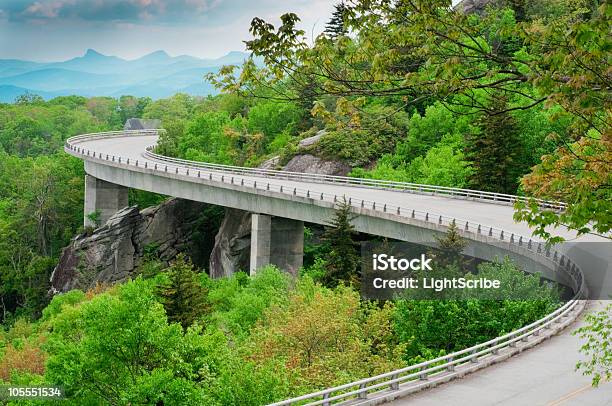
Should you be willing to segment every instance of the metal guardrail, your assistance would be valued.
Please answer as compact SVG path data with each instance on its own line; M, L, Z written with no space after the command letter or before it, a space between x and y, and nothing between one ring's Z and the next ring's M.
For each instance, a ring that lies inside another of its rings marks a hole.
M240 167L228 165L205 163L164 156L154 152L154 146L149 146L143 154L151 159L200 169L220 171L241 175L277 178L292 180L320 183L351 185L376 188L393 189L420 194L437 195L446 197L461 198L511 204L518 201L525 202L536 201L540 206L556 210L562 210L566 208L565 203L514 195L460 188L456 188L432 185L361 178L330 175L295 172L266 169ZM69 138L70 143L77 142L84 139L130 135L158 135L161 130L129 130L87 134Z
M472 233L492 238L541 256L549 262L552 269L566 273L572 283L575 297L552 313L518 330L463 350L421 363L379 375L272 404L278 406L302 404L315 405L330 405L337 402L348 402L357 399L366 400L369 395L385 391L399 391L402 387L415 381L425 381L445 371L452 371L457 366L468 363L477 363L481 359L497 353L502 349L515 346L518 341L523 341L546 330L578 308L587 294L582 271L566 256L540 242L533 241L529 238L497 228L439 214L411 209L368 200L360 199L272 183L267 178L306 180L318 179L323 183L343 183L364 186L382 187L388 182L361 183L353 178L318 176L312 177L308 174L290 173L288 178L280 171L271 171L201 163L164 157L151 152L149 147L145 155L150 159L136 160L89 150L77 145L80 141L133 134L140 135L157 135L156 129L88 134L71 138L66 141L65 148L69 152L96 160L115 163L114 165L131 166L155 172L242 187L268 193L272 192L324 202L334 205L344 198L351 207L363 212L372 211L410 219L434 225L448 226L453 223L458 226L462 233ZM452 196L465 196L471 198L481 199L479 192L454 188ZM432 187L436 194L451 192L446 188ZM236 175L265 177L262 181L247 179ZM390 188L404 187L409 184L390 182ZM466 195L459 195L460 191L465 191ZM515 202L520 197L514 196Z
M154 152L154 146L147 148L145 155L151 159L196 168L220 171L242 175L277 178L318 183L350 185L383 189L391 189L420 194L437 195L445 197L460 198L512 204L518 201L527 203L534 200L542 207L548 208L559 211L566 209L566 203L556 202L513 195L459 188L391 181L372 179L296 172L254 168L248 168L217 164L203 163L164 156Z

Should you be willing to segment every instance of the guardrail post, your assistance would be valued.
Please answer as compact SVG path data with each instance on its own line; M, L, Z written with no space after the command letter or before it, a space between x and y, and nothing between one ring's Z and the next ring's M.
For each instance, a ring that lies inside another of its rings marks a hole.
M375 210L376 208L376 202L373 202L373 204L372 209Z
M165 172L169 171L168 170L168 166L166 164L165 168Z
M468 231L469 229L469 223L467 220L465 226L465 231Z
M383 207L383 212L386 212L387 205L385 203Z
M510 238L510 242L513 243L514 241L514 233L512 233Z
M471 353L472 354L472 358L470 359L471 363L478 363L479 361L479 357L475 355L477 351L475 348Z
M398 207L397 210L397 215L400 215L400 207Z
M501 230L500 235L500 239L503 240L504 240L504 234L503 230Z
M455 370L455 366L456 365L452 364L447 367L447 371L451 371L451 372ZM454 361L454 357L450 357L448 360L449 362L453 362Z
M477 233L480 234L481 234L481 225L479 224L477 229Z
M266 190L270 191L268 190L270 190L270 185L271 184L267 183Z
M138 165L139 161L137 159L135 164L138 168Z
M234 178L232 175L231 180L230 184L231 183L233 186L234 182Z
M491 354L496 355L499 353L499 348L495 348L491 350Z
M296 189L294 186L293 195L296 195Z
M358 399L367 399L367 391L363 391L358 394ZM365 389L366 385L367 384L363 383L359 385L359 389L361 390Z
M198 170L197 177L200 178L201 176L201 171Z
M413 209L411 214L411 218L413 218L414 220L415 216L415 210Z
M324 199L324 195L325 194L321 193L320 198L320 200L323 200Z
M390 389L393 390L398 390L399 388L399 384L398 382L394 382L390 384ZM394 380L398 378L399 377L398 374L393 374L391 377L392 380Z
M492 236L492 227L490 227L489 230L488 236Z
M325 393L323 396L323 400L329 399L330 395L329 393ZM328 401L322 403L323 406L329 406L332 404Z
M424 366L422 367L421 368L421 374L419 375L419 379L424 381L427 380L428 380L428 374L426 372L422 372L424 371L428 368Z
M281 184L280 189L281 194L283 191L283 187Z
M187 168L186 170L186 174L188 177L189 173L189 168Z
M429 213L427 212L425 217L425 221L429 221Z
M440 215L439 217L438 224L441 225L442 223L442 216Z
M520 236L519 239L518 243L520 247L521 246L522 246L523 241L522 240L522 236Z

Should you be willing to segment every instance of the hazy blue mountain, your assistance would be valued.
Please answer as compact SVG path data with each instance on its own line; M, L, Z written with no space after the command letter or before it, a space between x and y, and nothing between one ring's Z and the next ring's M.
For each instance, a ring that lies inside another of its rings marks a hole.
M0 85L11 85L47 91L56 91L69 88L78 89L92 89L97 87L110 86L123 81L120 74L110 75L104 75L86 72L55 68L45 68L24 73L19 75L0 78Z
M103 55L89 48L83 56L74 58L63 62L50 63L45 67L52 68L66 69L68 70L85 72L102 74L109 73L115 73L122 68L127 61L117 57Z
M38 63L34 62L17 60L13 59L0 59L0 77L11 76L22 74L32 70L39 69L45 65Z
M0 59L0 102L11 102L18 96L26 92L38 94L47 99L58 95L75 94L86 96L118 96L128 94L141 97L146 96L154 98L168 97L178 92L204 96L216 93L214 87L204 81L204 75L211 72L216 72L221 66L231 64L240 64L250 55L242 52L231 52L219 59L202 59L186 55L172 57L162 50L156 51L133 60L127 60L114 56L104 55L89 48L84 55L64 61L46 63L8 59Z
M34 90L28 89L21 87L9 85L0 85L0 103L10 103L14 102L16 98L27 93L36 94L46 99L50 99L55 97L72 94L73 93L69 91L63 92L47 92L38 90Z

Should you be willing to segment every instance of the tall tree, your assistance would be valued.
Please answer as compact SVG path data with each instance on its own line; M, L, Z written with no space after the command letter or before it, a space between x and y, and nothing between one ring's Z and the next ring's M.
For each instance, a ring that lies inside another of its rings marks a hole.
M334 10L331 18L327 24L326 23L325 33L333 39L346 35L348 33L348 29L345 23L347 16L348 6L342 1L334 6Z
M328 256L327 263L327 273L323 279L327 286L335 286L342 281L348 284L357 284L359 281L358 273L359 259L356 248L357 244L352 238L356 233L354 227L351 223L354 218L349 204L345 198L339 203L334 217L324 234L324 239L329 245L331 249Z
M201 285L198 276L193 267L190 261L180 254L168 270L169 282L161 291L160 294L169 322L179 322L185 330L205 313L208 307L207 302L206 290Z
M466 270L467 262L463 257L463 250L467 247L468 243L467 240L460 235L454 220L449 227L444 237L437 238L438 248L435 252L435 261L437 266L446 267L453 265L458 266L462 270Z
M520 166L522 147L522 142L515 120L507 110L507 103L504 97L494 98L491 108L493 113L483 115L479 122L480 131L466 135L466 145L467 155L473 169L470 181L470 185L473 189L494 192L512 194L516 193L520 176L522 175Z

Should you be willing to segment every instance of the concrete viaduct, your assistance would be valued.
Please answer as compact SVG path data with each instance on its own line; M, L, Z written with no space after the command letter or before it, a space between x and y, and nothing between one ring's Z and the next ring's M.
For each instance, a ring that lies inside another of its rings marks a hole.
M571 242L551 250L535 237L527 225L513 221L513 204L519 197L485 192L420 185L235 167L192 162L160 156L153 151L158 135L156 130L143 130L90 134L71 138L66 142L65 152L84 160L86 174L85 191L85 225L91 225L87 214L98 211L103 223L114 213L128 204L127 190L133 188L252 212L250 272L268 264L274 264L294 274L302 266L304 222L328 224L339 201L347 201L356 217L353 223L357 231L399 240L431 245L454 221L470 243L467 254L484 259L508 256L529 272L540 272L545 277L570 287L577 295L573 303L549 320L533 326L527 337L540 336L540 329L549 328L548 323L558 323L557 316L576 318L584 306L583 299L589 291L591 297L602 297L612 290L612 273L610 269L610 238L589 234L578 237L570 230L558 229L554 232ZM389 390L379 390L380 383L368 390L367 382L357 383L361 390L354 393L362 402L338 397L337 401L349 404L376 404L415 392L410 374L405 382L390 381ZM492 354L498 354L497 348L507 341L507 347L516 349L519 334L490 344ZM347 388L332 388L327 392L295 400L299 402L324 398ZM539 202L554 209L563 209L554 203ZM458 361L450 357L453 372ZM477 361L486 354L474 352ZM523 331L519 341L528 341ZM467 361L474 363L474 356Z

